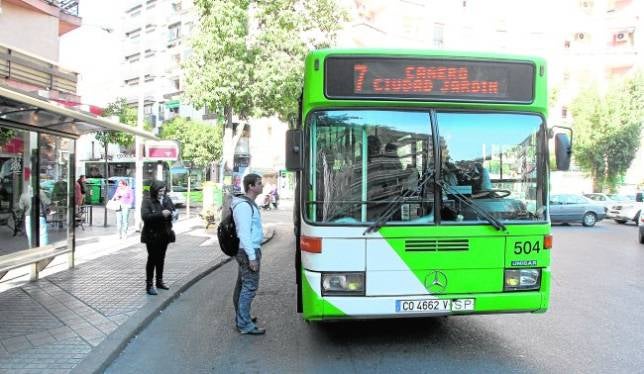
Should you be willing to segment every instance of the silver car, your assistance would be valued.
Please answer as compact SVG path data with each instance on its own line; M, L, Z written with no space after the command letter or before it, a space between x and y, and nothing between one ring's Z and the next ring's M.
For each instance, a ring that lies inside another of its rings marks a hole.
M605 217L607 208L581 195L569 194L558 194L550 196L550 214L551 222L556 223L580 223L584 226L591 227L601 220Z

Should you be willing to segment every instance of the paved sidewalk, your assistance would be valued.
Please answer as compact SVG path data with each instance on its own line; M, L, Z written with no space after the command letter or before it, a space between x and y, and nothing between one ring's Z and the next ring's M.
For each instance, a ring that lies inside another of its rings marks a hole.
M34 282L0 293L0 373L87 373L103 371L105 363L109 363L122 350L129 340L145 327L148 323L178 295L197 281L231 259L219 251L214 228L205 231L200 220L193 218L178 223L175 227L177 242L170 245L166 257L164 280L170 287L169 291L159 290L159 296L150 296L145 293L145 265L147 254L144 245L138 242L137 237L130 237L122 249L80 264L74 269L61 271ZM272 225L265 225L265 242L275 235Z

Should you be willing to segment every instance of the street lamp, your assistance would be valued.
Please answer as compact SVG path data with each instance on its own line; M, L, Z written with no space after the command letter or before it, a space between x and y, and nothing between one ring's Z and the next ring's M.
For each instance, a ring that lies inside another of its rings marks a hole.
M145 79L145 65L143 62L145 54L145 48L143 40L146 28L146 11L147 5L143 3L140 16L141 24L139 40L139 64L140 66L138 82L140 90L139 91L137 107L137 128L142 132L144 128L144 101L145 91L144 87ZM140 232L142 224L140 211L142 205L143 191L143 140L141 136L137 135L135 137L135 226L135 230Z

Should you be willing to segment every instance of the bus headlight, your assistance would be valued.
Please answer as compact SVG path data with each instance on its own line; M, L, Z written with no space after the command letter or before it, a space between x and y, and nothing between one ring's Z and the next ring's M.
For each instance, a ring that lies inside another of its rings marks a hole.
M352 272L350 273L322 273L321 280L322 286L321 291L323 296L349 296L364 295L365 291L365 283L364 281L365 277L363 272Z
M504 291L536 290L540 288L541 269L506 269L504 279Z

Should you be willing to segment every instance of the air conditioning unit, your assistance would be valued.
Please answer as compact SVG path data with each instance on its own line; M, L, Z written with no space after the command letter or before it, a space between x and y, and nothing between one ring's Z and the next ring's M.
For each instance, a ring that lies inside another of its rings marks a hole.
M613 34L613 41L616 43L624 43L630 40L630 33L629 33L625 31L620 31Z

